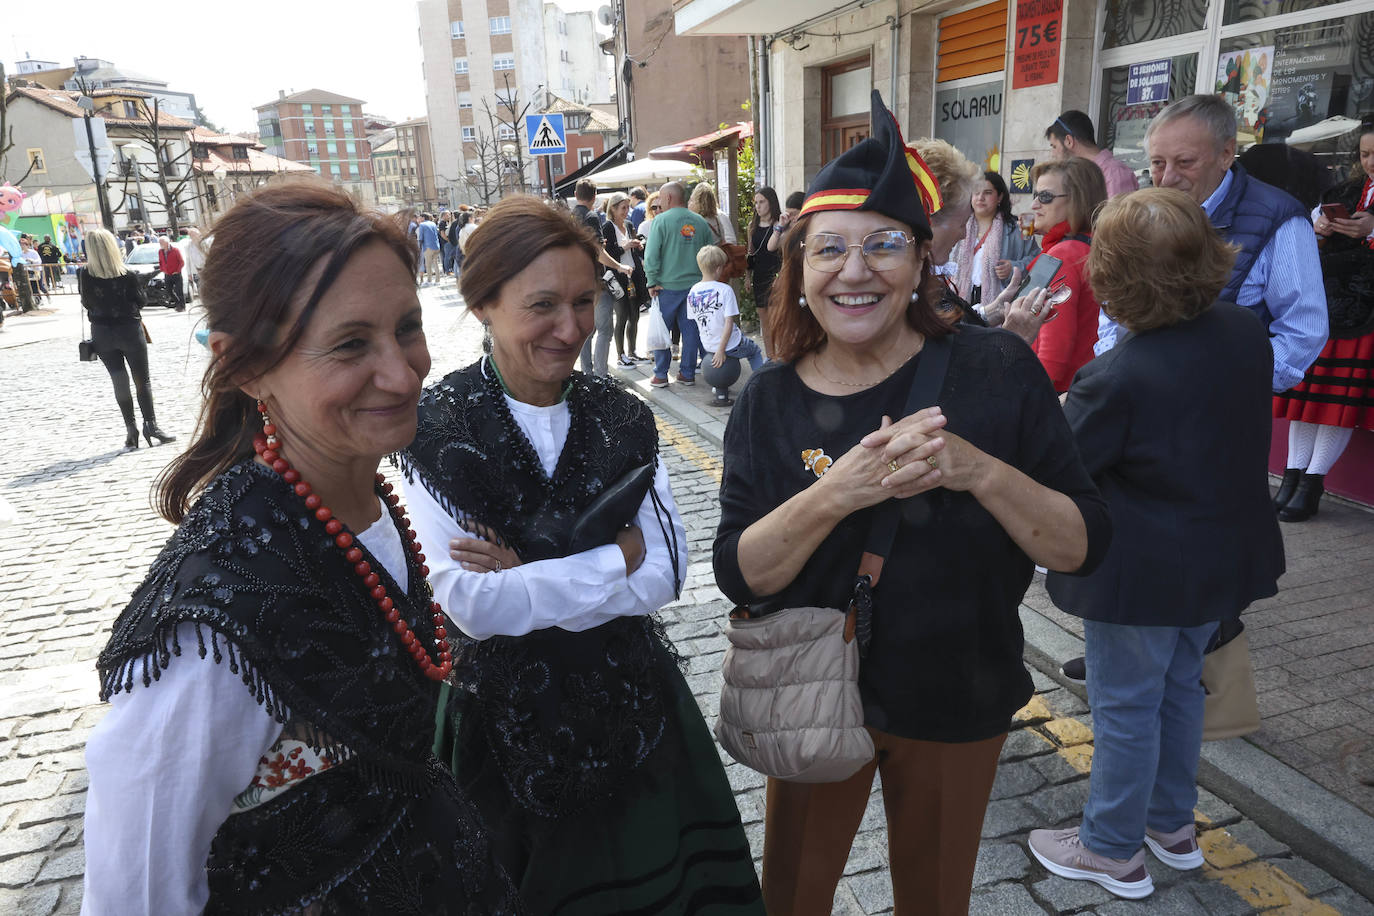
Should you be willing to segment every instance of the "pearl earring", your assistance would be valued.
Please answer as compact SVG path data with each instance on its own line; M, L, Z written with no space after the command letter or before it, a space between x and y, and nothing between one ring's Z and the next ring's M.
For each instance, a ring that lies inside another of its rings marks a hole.
M919 301L920 297L919 291L913 290L910 297L910 302L915 303Z
M799 307L806 310L809 306L805 295L799 296Z

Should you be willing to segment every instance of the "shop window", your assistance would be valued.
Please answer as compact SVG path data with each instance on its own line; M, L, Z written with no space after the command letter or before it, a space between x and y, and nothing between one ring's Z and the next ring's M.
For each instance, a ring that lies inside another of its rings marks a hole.
M1148 159L1144 147L1145 132L1151 120L1168 102L1192 94L1197 83L1198 54L1186 54L1170 58L1168 92L1166 98L1128 105L1129 66L1112 67L1103 71L1101 105L1096 123L1101 144L1137 172L1148 169Z
M1374 12L1247 34L1221 41L1214 89L1234 104L1239 124L1239 146L1241 150L1254 143L1283 142L1297 131L1302 142L1332 139L1337 135L1312 136L1320 121L1337 116L1355 118L1374 107Z
M1318 9L1343 0L1226 0L1223 12L1223 23L1230 24L1254 20L1279 15Z
M827 162L869 136L870 95L872 88L872 71L870 57L866 56L833 65L822 70L822 150L823 162Z
M939 49L937 81L945 81L1000 72L1004 69L1006 46L1008 11L1006 0L999 1L942 18L939 23Z
M1198 31L1206 28L1207 0L1106 0L1103 23L1103 48L1108 49L1146 41L1176 36Z

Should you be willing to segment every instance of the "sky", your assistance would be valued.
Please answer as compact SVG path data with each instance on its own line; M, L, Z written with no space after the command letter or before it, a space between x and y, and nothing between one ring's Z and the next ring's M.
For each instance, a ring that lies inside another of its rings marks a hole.
M416 4L405 0L331 0L317 3L300 0L234 0L230 3L196 0L153 5L116 3L105 0L65 0L60 4L41 5L42 15L0 17L0 59L12 75L16 61L29 57L70 66L77 55L102 58L120 67L168 81L170 89L192 92L208 120L228 132L256 130L254 107L276 99L279 89L289 92L317 88L365 100L365 112L398 120L425 115ZM606 0L559 0L567 11L599 8Z

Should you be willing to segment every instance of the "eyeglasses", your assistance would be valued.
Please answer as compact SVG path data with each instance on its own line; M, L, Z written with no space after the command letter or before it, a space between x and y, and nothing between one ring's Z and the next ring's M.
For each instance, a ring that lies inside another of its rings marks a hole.
M655 205L650 208L651 212L661 212L662 206Z
M815 233L802 242L806 264L817 271L832 273L839 272L843 267L852 248L860 249L862 259L869 269L875 271L885 271L895 269L907 261L907 254L916 240L912 236L896 229L871 233L859 244L849 245L845 237L835 233Z
M1070 196L1066 193L1055 194L1046 190L1042 190L1031 194L1033 200L1037 201L1043 205L1049 205L1057 198Z

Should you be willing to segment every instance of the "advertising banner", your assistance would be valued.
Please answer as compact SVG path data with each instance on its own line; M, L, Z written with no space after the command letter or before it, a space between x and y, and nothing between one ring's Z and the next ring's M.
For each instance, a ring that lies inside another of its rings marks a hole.
M1130 65L1128 72L1127 93L1127 105L1134 105L1168 101L1172 59L1166 59L1144 62Z
M999 79L976 85L936 91L934 136L950 143L985 170L999 171L1003 97L1003 81Z
M1060 44L1062 28L1062 0L1016 0L1016 28L1012 88L1017 89L1058 83Z

